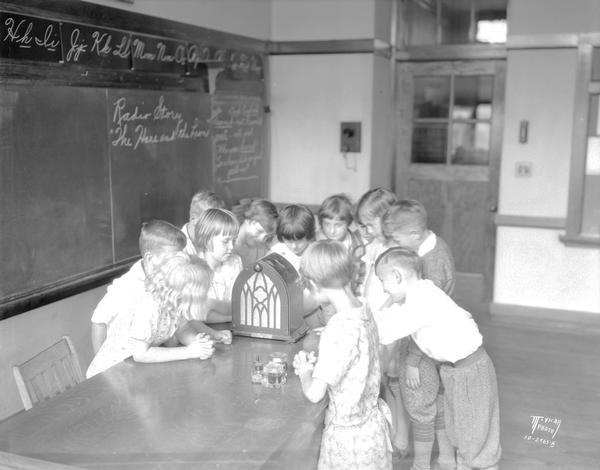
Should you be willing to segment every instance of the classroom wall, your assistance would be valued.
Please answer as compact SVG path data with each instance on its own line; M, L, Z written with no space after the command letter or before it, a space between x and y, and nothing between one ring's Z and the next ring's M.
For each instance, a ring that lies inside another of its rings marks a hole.
M334 192L345 192L355 200L373 185L391 186L392 149L390 65L389 60L372 54L331 54L307 55L275 56L270 58L271 151L271 199L280 202L299 202L318 205L326 197ZM277 0L272 3L272 40L277 41L298 41L372 39L389 40L391 0ZM340 150L340 126L342 121L358 121L362 122L361 152L344 157Z
M273 0L271 14L271 41L329 40L373 38L375 25L375 0Z
M270 26L271 0L137 0L132 4L111 0L85 0L92 3L176 21L226 32L266 40L270 38Z
M93 356L90 335L90 319L93 309L107 289L103 286L4 320L0 321L0 396L0 419L11 415L23 409L22 402L13 377L12 366L22 362L59 340L62 336L67 335L71 337L80 360L80 364L84 374Z
M370 152L372 120L371 116L373 55L369 54L324 54L324 55L282 56L270 57L271 88L271 175L270 179L271 199L278 202L295 202L309 204L320 204L323 199L334 192L345 192L355 199L369 187L371 157ZM345 160L340 150L340 125L342 121L362 121L361 152L357 154L348 154ZM349 168L355 165L357 170Z
M600 3L596 0L570 0L566 2L562 0L509 0L509 36L524 35L561 34L591 32L600 32Z
M572 49L549 48L532 50L508 49L505 118L500 180L499 214L535 218L543 217L565 219L567 214L575 84L576 51ZM499 226L497 233L494 297L495 312L502 314L504 306L526 306L542 309L562 309L570 311L600 314L600 248L566 247L559 239L563 229ZM528 37L544 42L553 35L586 32L600 32L600 3L595 0L576 0L568 3L558 0L518 0L510 2L509 15L509 40ZM532 174L530 178L518 178L515 173L516 162L531 162ZM518 127L521 120L529 120L529 140L525 145L518 142Z

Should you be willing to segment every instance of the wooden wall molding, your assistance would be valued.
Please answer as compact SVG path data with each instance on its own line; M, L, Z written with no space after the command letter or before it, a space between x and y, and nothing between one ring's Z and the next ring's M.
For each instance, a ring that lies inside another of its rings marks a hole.
M466 44L462 45L447 45L425 46L413 47L405 49L398 49L396 53L397 61L426 61L449 60L490 60L505 59L507 56L507 49L505 45L495 45Z
M573 48L577 47L579 40L579 34L542 34L540 35L512 35L507 38L506 49L522 49Z
M498 214L495 216L494 223L498 226L505 226L529 228L553 229L564 230L566 225L566 219L564 218L530 216L509 215Z
M391 57L391 46L386 42L376 39L343 39L339 40L294 41L271 41L267 43L267 53L270 55L276 55L341 54L372 53L387 58Z

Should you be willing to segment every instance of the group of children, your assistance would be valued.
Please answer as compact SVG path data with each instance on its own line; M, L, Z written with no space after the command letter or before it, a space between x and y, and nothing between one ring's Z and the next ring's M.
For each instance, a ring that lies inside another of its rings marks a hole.
M482 344L482 337L471 315L451 300L455 279L453 257L446 243L428 228L427 214L423 204L414 200L399 200L394 193L381 187L366 192L358 202L355 211L345 209L350 202L342 196L333 196L324 202L318 214L321 241L311 242L301 256L299 272L314 298L323 305L331 305L334 312L321 332L316 361L303 351L294 358L294 366L308 400L318 401L328 394L329 402L318 468L391 469L392 449L406 455L409 448L409 428L412 429L413 470L432 469L433 445L437 440L438 456L434 469L497 469L500 457L498 392L494 367ZM351 233L354 212L359 233ZM390 417L391 431L385 423L385 417Z
M470 314L456 305L450 298L454 285L454 266L449 247L427 227L427 214L422 204L413 200L398 200L395 194L381 187L364 193L355 207L346 195L328 196L315 216L305 205L291 204L278 211L272 203L263 199L250 201L240 222L216 194L203 190L192 197L189 221L180 229L159 219L142 224L139 242L142 259L111 285L92 316L92 342L96 354L86 374L88 378L131 356L135 361L153 362L212 357L215 342L231 343L231 332L213 330L208 324L231 321L232 287L241 270L270 252L282 255L298 272L304 288L305 311L318 311L319 341L315 356L300 352L293 361L307 399L315 402L330 396L318 468L392 469L392 450L405 454L409 448L409 425L413 432L414 470L430 469L434 439L438 442L439 456L436 465L440 468L496 468L500 455L497 385L493 365L482 346L482 338Z

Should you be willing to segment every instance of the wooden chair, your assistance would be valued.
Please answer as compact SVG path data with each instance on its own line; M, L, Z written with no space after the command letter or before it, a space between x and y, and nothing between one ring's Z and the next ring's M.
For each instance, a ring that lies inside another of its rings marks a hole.
M77 354L69 337L64 335L59 341L20 365L13 366L14 377L26 411L30 409L37 403L53 397L83 381L84 377L81 370Z

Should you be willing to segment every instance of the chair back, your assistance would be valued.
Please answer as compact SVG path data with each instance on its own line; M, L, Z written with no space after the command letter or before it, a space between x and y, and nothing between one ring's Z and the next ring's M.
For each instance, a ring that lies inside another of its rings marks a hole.
M31 409L35 404L55 396L70 388L84 380L77 354L69 337L64 335L60 340L46 349L19 365L13 366L14 377L26 411Z

